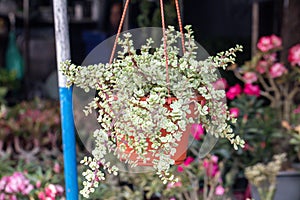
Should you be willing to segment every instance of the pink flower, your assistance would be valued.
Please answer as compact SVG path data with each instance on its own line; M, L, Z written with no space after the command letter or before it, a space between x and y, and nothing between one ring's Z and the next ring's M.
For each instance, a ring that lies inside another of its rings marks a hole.
M194 158L193 158L189 156L190 157L187 157L185 161L184 160L183 165L179 165L177 168L178 173L179 172L183 172L184 171L184 167L188 167L194 160Z
M10 176L4 176L0 181L0 186L1 190L3 190L7 193L11 194L20 193L24 195L26 195L30 193L33 189L33 186L31 185L29 180L20 172L15 172ZM9 197L11 198L9 199L14 199L14 195L13 195Z
M5 200L5 194L4 193L0 193L0 200Z
M182 185L182 184L179 180L178 182L171 184L173 183L169 183L167 186L168 189L176 187L181 187Z
M245 83L244 92L244 93L250 96L258 96L256 97L260 96L260 89L258 85L246 84Z
M254 151L254 149L250 144L246 142L244 147L243 150L248 151Z
M63 195L64 189L63 187L59 185L50 184L46 187L45 187L44 191L43 191L38 194L38 198L41 200L55 200L57 196L59 196Z
M299 114L300 112L300 105L292 112L295 114Z
M17 199L16 195L11 195L9 199L10 200L17 200Z
M274 63L276 64L272 65L269 72L270 72L270 76L273 78L276 78L282 76L285 72L286 74L287 70L282 63Z
M243 150L247 150L246 151L250 149L250 145L246 142L244 146Z
M38 193L38 198L41 200L45 200L46 197L44 192L42 191Z
M257 76L255 72L246 72L243 77L244 81L247 83L252 83L257 81Z
M64 191L64 188L60 185L55 185L57 193L57 195L62 195Z
M7 176L3 176L0 181L0 191L4 189L6 184L8 180L8 177Z
M235 118L237 118L239 115L239 108L233 107L234 108L230 108L229 111L231 116Z
M35 188L40 188L41 186L41 182L42 181L38 180L35 185L37 187Z
M55 185L51 184L49 184L45 189L45 193L47 197L55 197L57 192Z
M268 36L264 36L260 38L257 44L257 47L260 51L265 52L266 52L272 49L280 47L282 45L282 41L281 38L280 38L273 34L274 35Z
M27 195L34 189L33 185L29 184L22 192L23 195Z
M261 37L258 42L257 45L257 47L260 51L265 52L270 51L268 50L272 49L272 46L270 37L266 36L262 37Z
M256 71L261 74L265 73L267 71L268 65L269 65L267 61L263 60L262 60L260 61L259 61L256 67Z
M276 53L270 53L263 56L263 58L268 62L272 63L276 61Z
M203 167L206 168L210 167L209 166L209 161L206 159L204 159L203 163Z
M241 94L242 90L241 86L238 84L237 84L233 86L229 88L229 89L226 93L226 97L231 100L232 100L237 96Z
M204 135L204 129L202 125L200 124L193 124L191 128L191 132L193 136L196 140L200 140L202 135Z
M225 193L225 189L220 185L219 184L216 188L215 193L216 195L220 196L224 194Z
M185 165L183 166L189 166L194 160L194 158L189 156L190 157L187 157L183 164Z
M177 187L181 187L182 185L183 184L179 181L173 184L175 185L173 186Z
M218 157L214 155L212 155L211 158L212 163L217 164L218 162Z
M18 185L15 179L14 181L12 178L9 178L8 184L7 182L5 189L3 190L7 193L14 193L18 192Z
M277 48L281 46L282 44L282 39L279 37L273 34L270 36L270 37L272 45L273 45L273 48Z
M61 168L60 167L59 163L56 162L54 165L53 170L55 173L60 173Z
M11 194L9 197L9 199L16 199L18 198L14 195L19 193L20 194L27 195L34 189L29 180L20 172L15 172L10 176L5 176L1 178L0 183L0 192L1 190L9 194Z
M179 172L183 172L184 170L184 169L180 164L177 168L178 173Z
M213 85L216 90L225 90L228 86L226 79L222 78L218 79L215 83L214 81Z
M203 167L207 170L206 171L207 176L211 177L215 177L217 173L219 173L218 161L218 157L213 155L208 161L208 159L204 159L203 163Z
M292 66L296 66L296 65L300 66L300 44L298 44L290 48L288 57L288 61L290 62Z

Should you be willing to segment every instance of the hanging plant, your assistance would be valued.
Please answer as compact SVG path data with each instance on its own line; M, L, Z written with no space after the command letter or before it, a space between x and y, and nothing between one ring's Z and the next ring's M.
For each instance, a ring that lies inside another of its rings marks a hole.
M181 57L177 42L183 36L172 27L165 30L165 45L161 44L158 48L153 48L153 41L150 37L137 53L134 47L131 33L126 33L117 41L122 50L118 52L118 56L110 63L102 63L86 66L77 66L68 61L62 63L61 70L67 78L69 87L73 84L87 91L92 90L97 90L97 97L85 107L84 113L90 114L96 111L99 128L93 132L96 144L91 157L86 157L80 162L89 168L83 174L86 179L81 195L88 197L105 177L102 167L109 173L117 176L119 168L112 164L104 157L111 151L117 158L133 167L144 164L153 166L164 183L177 181L176 177L169 172L170 166L176 164L180 164L184 159L185 154L179 146L183 144L187 148L187 140L190 123L201 123L207 133L217 137L228 139L235 149L244 146L244 141L238 136L233 133L230 123L235 121L230 115L226 103L221 100L225 98L225 91L214 87L214 82L218 80L217 68L224 68L235 61L236 52L241 51L242 47L238 45L213 57L209 57L205 60L197 60L197 48L191 27L186 25L185 41L184 46L185 52Z

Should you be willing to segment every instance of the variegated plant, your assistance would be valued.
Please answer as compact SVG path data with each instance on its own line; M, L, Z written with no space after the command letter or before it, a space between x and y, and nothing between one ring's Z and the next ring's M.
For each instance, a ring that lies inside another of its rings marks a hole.
M219 67L225 69L228 64L235 61L235 53L243 49L240 45L202 61L197 59L197 47L190 26L186 26L185 41L185 53L179 58L180 50L177 46L177 41L182 35L171 27L166 30L167 42L167 50L163 44L153 51L153 41L150 37L141 48L139 54L134 48L131 33L126 33L118 42L122 49L112 63L102 63L86 66L76 66L69 61L62 63L61 70L68 80L69 85L73 84L87 91L92 90L97 90L97 96L86 108L84 112L88 114L96 111L98 115L99 128L93 132L96 144L91 157L85 157L81 163L89 167L83 174L86 179L81 195L88 197L98 186L100 181L105 179L105 173L100 169L105 168L108 173L118 175L118 167L105 160L105 155L109 152L113 152L118 157L128 163L133 167L137 166L137 161L128 159L133 152L138 153L138 158L147 162L146 154L152 151L154 158L152 163L163 182L177 182L176 177L169 172L170 166L175 164L172 158L176 151L177 142L182 138L182 134L188 123L201 123L208 133L221 138L227 138L236 150L239 146L243 147L244 141L232 132L230 122L234 121L229 114L226 102L222 101L225 97L225 91L214 88L213 83L218 79L217 72ZM168 97L175 97L175 101L169 102L171 110L165 107ZM200 95L205 98L205 102L200 103L193 98ZM168 57L168 70L166 70L166 58L164 54L166 49ZM128 154L123 153L129 146L133 150ZM160 129L164 129L171 134L163 135ZM117 145L120 140L125 140L126 144ZM195 110L191 111L189 105L194 104ZM189 117L192 111L196 117ZM141 100L144 96L145 100Z

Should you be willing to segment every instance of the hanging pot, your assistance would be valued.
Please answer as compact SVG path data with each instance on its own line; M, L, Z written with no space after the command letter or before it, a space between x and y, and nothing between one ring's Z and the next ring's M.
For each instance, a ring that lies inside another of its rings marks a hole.
M131 154L129 158L129 160L134 161L138 160L137 163L138 166L153 166L153 161L155 158L151 150L153 150L151 147L152 143L149 138L146 138L146 141L148 144L147 152L149 152L144 156L148 159L145 163L142 159L138 159L138 155L136 152L130 153L133 149L128 146L127 144L127 140L124 138L117 142L117 146L120 147L121 143L125 145L125 151L119 153L122 154ZM187 126L185 131L182 131L182 136L180 141L178 141L178 144L176 148L176 152L171 158L175 161L175 165L179 165L183 163L186 158L188 145L189 136L191 133L191 124L187 125ZM173 101L177 101L177 98L173 97L170 97L166 99L166 104L165 102L164 107L168 109L170 111L172 111L172 108L170 106ZM194 103L190 103L189 108L192 114L187 114L188 118L197 116L194 113L195 105ZM199 96L191 100L195 100L202 103L202 104L205 103L205 99L201 96ZM161 129L162 136L167 136L165 135L172 134L163 129ZM143 101L146 101L147 97L144 97L139 100ZM133 136L131 136L131 139L133 139ZM121 159L122 162L125 159Z

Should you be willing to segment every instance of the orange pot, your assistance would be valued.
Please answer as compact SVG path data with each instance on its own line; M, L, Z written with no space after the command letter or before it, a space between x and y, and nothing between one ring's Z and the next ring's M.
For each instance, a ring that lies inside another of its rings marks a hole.
M188 143L189 136L191 132L191 125L188 125L185 131L182 132L182 136L180 141L178 141L178 145L176 148L176 152L174 156L171 158L175 161L175 165L179 165L183 163L183 162L186 158ZM146 138L147 144L148 142L148 147L147 151L150 152L145 155L146 158L149 158L145 164L142 159L138 159L137 165L140 166L153 166L153 162L152 164L154 158L149 150L153 149L151 148L152 142L150 142L149 138ZM125 138L117 142L117 144L118 148L123 143L126 147L125 151L121 153L124 154L128 154L133 150L127 145L127 141L126 142ZM172 102L177 100L177 98L173 97L171 97L167 99L165 104L164 107L171 111L173 109L169 106ZM133 152L129 158L131 160L137 160L138 154L134 152ZM199 102L205 101L204 97L199 96L195 99ZM170 133L165 130L166 129L161 129L162 135L165 136ZM194 110L194 104L190 104L190 110ZM144 101L148 98L147 97L143 97L139 100ZM193 113L186 116L189 117L194 117ZM133 139L132 135L130 139Z

